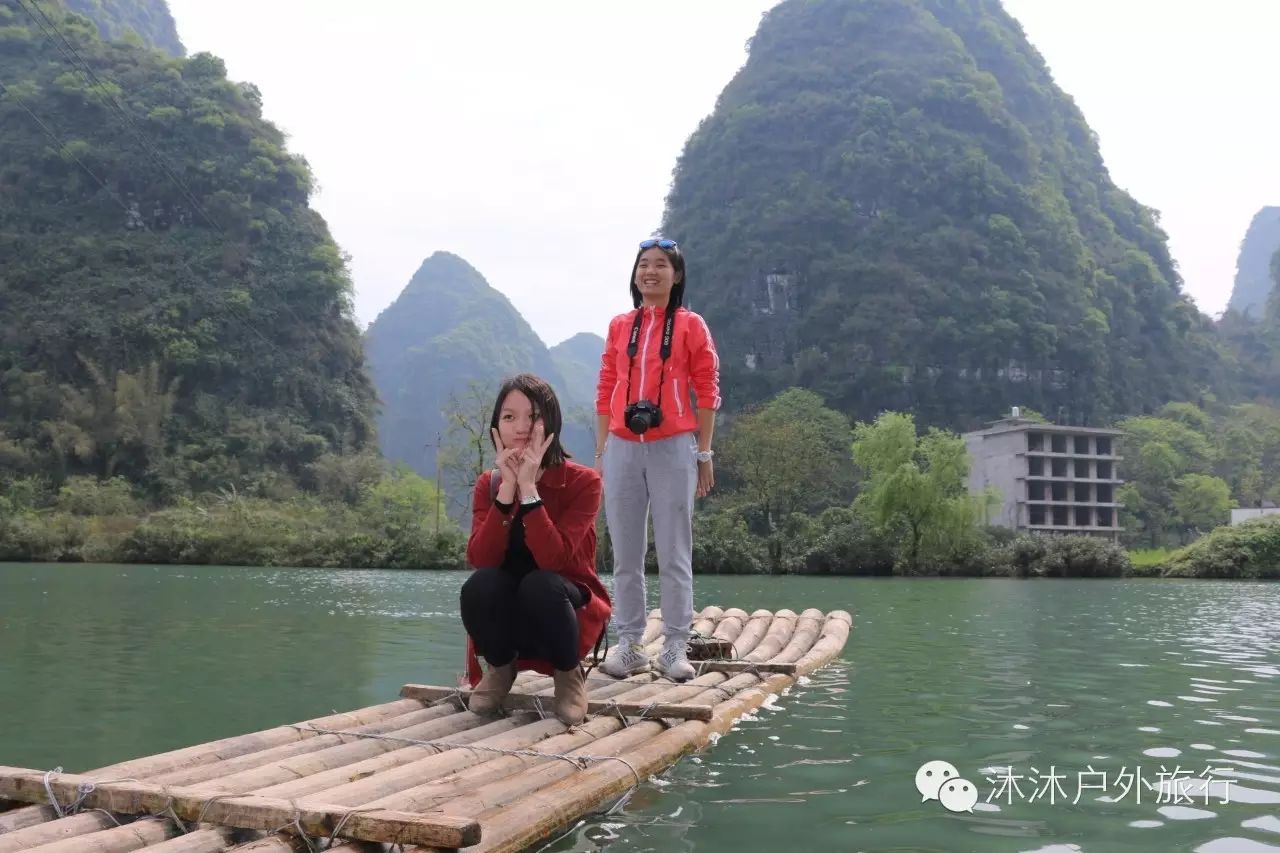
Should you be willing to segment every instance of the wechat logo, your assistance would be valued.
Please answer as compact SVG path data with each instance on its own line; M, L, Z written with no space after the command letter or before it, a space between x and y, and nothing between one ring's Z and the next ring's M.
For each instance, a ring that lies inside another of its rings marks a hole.
M924 763L916 772L915 779L916 788L922 796L921 803L935 798L950 812L971 812L978 799L976 786L968 780L961 778L955 766L945 761L935 760Z

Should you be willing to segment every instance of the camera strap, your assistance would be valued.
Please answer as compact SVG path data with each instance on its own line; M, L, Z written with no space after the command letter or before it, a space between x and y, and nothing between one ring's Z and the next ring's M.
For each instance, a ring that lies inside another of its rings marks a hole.
M677 308L669 306L666 314L660 350L661 365L660 369L659 388L656 404L660 407L665 377L665 364L670 356L673 342L675 317ZM634 369L634 360L638 350L638 342L643 322L643 308L638 308L634 318L627 348L629 360L626 401L630 402L631 375Z

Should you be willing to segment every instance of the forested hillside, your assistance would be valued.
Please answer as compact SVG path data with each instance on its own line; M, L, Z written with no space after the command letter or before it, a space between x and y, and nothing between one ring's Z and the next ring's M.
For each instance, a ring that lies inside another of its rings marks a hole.
M1094 134L1070 98L1055 85L1044 62L997 0L789 0L767 13L751 44L749 59L685 146L668 199L663 231L681 241L699 277L700 305L720 343L729 402L735 407L797 384L814 389L838 410L863 419L889 408L914 411L922 422L968 429L1020 403L1061 421L1101 423L1196 395L1231 379L1209 320L1185 298L1156 215L1114 185L1103 164Z
M223 62L211 54L172 58L130 39L105 43L93 22L54 3L0 0L0 257L4 259L0 295L0 477L38 475L56 485L70 475L121 476L155 500L229 487L275 494L310 484L321 467L374 444L373 395L350 303L352 286L345 261L322 218L308 206L314 180L305 159L288 151L283 133L262 118L261 96L253 85L228 81ZM107 20L134 21L143 5L106 4L117 11Z

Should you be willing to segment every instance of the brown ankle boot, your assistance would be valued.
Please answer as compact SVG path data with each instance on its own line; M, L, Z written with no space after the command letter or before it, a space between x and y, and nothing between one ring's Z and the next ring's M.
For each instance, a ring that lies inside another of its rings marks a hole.
M491 667L471 693L468 705L469 710L477 714L491 714L497 711L508 694L516 678L516 667L514 662L498 667Z
M553 678L554 682L554 707L557 718L567 726L574 726L584 721L588 708L588 702L585 676L580 666L566 671L555 670Z

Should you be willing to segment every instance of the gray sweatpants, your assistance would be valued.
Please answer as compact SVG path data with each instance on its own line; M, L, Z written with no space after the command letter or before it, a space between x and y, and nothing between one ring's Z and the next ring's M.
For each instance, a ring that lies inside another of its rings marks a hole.
M681 642L688 638L693 615L692 538L692 513L697 484L696 439L690 432L665 439L641 442L608 436L603 456L604 497L606 518L614 556L613 620L618 637L641 638L646 620L646 596L644 561L647 548L648 518L651 511L659 567L660 601L665 640Z

